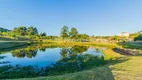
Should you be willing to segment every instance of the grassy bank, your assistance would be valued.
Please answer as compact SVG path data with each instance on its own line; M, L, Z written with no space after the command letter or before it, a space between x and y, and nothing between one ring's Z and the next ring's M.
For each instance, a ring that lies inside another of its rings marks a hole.
M86 45L99 46L106 47L109 49L103 50L104 55L106 56L106 60L108 60L108 64L102 66L96 67L92 67L91 69L78 72L73 73L69 73L56 76L50 76L40 77L30 78L26 78L16 79L19 80L141 80L142 78L142 57L141 55L133 56L123 56L113 51L112 48L117 47L122 47L114 43L99 43L81 42L54 42L46 41L48 42L43 42L44 44L42 45L57 45L65 46L82 45ZM125 48L124 46L130 46L126 48L141 49L141 45L138 43L121 43L121 45Z
M65 75L53 76L41 77L33 78L29 78L17 79L20 80L141 80L142 78L142 60L141 62L142 56L129 56L131 57L122 58L114 60L111 60L111 63L103 66L97 67L92 68L92 69L79 72L73 73L63 74Z
M26 46L30 44L31 43L25 42L0 42L0 46L1 44L0 49L1 51L6 50L13 49L11 48L16 48L17 46L17 48L22 46Z
M81 45L80 46L82 45L83 47L83 45L94 46L107 47L108 48L121 47L119 45L115 43L101 42L102 43L94 42L71 42L57 41L47 40L43 40L43 42L45 45L49 45L47 44L50 43L54 45L67 46Z
M118 58L120 59L115 60L117 59L113 60L111 60L111 64L108 64L103 66L97 67L93 67L92 69L86 70L79 72L73 73L69 73L57 76L53 76L43 77L29 78L17 79L20 80L114 80L115 78L115 77L112 70L111 65L115 65L116 64L117 66L117 63L122 63L128 60L127 58ZM108 63L110 63L109 60Z
M142 42L122 42L124 43L119 43L119 46L120 44L123 48L132 49L141 49L142 51Z

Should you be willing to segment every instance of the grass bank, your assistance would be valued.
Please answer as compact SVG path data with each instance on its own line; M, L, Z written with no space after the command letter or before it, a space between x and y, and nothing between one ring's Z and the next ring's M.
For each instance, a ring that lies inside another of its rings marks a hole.
M6 50L8 50L14 48L18 48L18 47L30 45L32 43L26 42L0 42L0 46L1 44L0 49L1 51Z
M48 76L42 77L28 78L14 79L17 80L142 80L142 57L141 55L131 56L123 56L122 58L120 57L121 55L111 50L113 49L110 48L118 47L122 47L114 43L99 43L81 42L53 42L47 41L49 42L43 42L45 46L46 45L52 45L50 44L57 45L67 46L78 45L87 45L98 46L107 47L108 49L103 51L104 55L108 57L106 58L111 60L109 61L108 59L108 64L106 65L101 66L97 67L92 67L91 69L78 72L74 73L69 73L61 75L55 76ZM120 44L125 48L141 49L141 45L138 43L122 43ZM125 46L130 46L128 47L124 47ZM112 59L110 58L113 57ZM121 58L116 58L119 57Z
M132 56L123 58L120 59L112 60L111 63L103 66L97 67L92 68L92 69L79 72L73 73L63 74L65 75L53 76L41 77L33 78L29 78L17 79L20 80L141 80L142 78L142 56Z
M120 59L111 60L111 64L108 64L103 66L98 67L94 67L91 69L78 72L74 73L69 73L57 76L53 76L41 77L31 78L27 78L17 79L20 80L115 80L115 77L113 72L112 69L111 65L117 65L118 63L122 63L128 60L127 58L118 58ZM107 62L109 63L109 61Z
M84 46L82 45L95 46L105 47L109 48L120 47L119 45L115 43L101 42L102 43L94 42L71 42L57 41L47 40L43 40L43 42L45 45L49 45L47 44L50 43L54 45L67 46L72 46L77 45Z
M124 48L131 49L141 49L142 51L142 42L123 42L118 44L120 45Z

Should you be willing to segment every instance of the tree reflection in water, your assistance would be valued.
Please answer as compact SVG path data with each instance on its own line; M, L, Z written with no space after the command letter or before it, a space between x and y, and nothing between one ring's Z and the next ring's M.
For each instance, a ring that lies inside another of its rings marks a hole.
M96 56L89 54L81 54L89 49L85 46L74 46L70 48L62 48L60 51L61 58L54 64L53 64L50 66L40 68L35 66L19 66L21 65L11 66L12 65L4 66L0 67L0 77L3 78L15 78L32 77L42 76L55 75L67 73L71 73L84 70L89 69L93 67L100 66L100 65L104 65L106 61L105 61L103 56ZM12 51L12 55L16 57L21 58L26 57L31 58L36 56L38 49L44 51L45 51L46 48L27 48L25 49L21 49Z
M11 63L9 61L0 61L0 65L1 64ZM0 56L0 60L6 58L6 56Z
M22 58L26 57L31 58L36 56L38 50L33 50L29 49L23 50L25 49L21 49L19 50L15 50L11 52L13 57Z

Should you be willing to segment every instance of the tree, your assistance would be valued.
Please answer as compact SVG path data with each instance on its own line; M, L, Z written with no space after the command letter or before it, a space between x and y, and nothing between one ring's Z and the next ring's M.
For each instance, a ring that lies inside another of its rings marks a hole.
M27 29L27 33L26 31L27 35L31 36L32 35L38 35L38 31L36 27L35 29L33 26L31 26Z
M75 28L71 28L71 32L69 33L70 37L71 38L75 38L75 37L78 33L77 29Z
M38 35L38 31L36 27L34 29L34 35ZM46 33L45 32L45 34L46 34Z
M44 33L40 33L40 36L46 36L46 35L45 31Z
M76 39L85 40L89 39L89 35L85 34L77 34L75 38Z
M27 33L26 31L27 35L32 36L30 35L34 35L34 30L33 26L31 26L27 29Z
M63 39L68 37L69 35L69 31L67 26L63 26L61 30L60 37L64 38Z
M22 35L22 36L26 35L26 32L27 28L23 26L21 26L17 28L13 28L15 29L11 32L14 34L18 35Z

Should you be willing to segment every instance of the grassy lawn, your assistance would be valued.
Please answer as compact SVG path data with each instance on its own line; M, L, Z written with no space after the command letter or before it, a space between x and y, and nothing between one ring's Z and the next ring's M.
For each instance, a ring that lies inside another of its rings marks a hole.
M110 67L112 70L112 72L116 80L142 80L142 63L141 59L142 61L142 56L134 56L130 57L130 60L126 61L126 62L114 65L110 66Z

